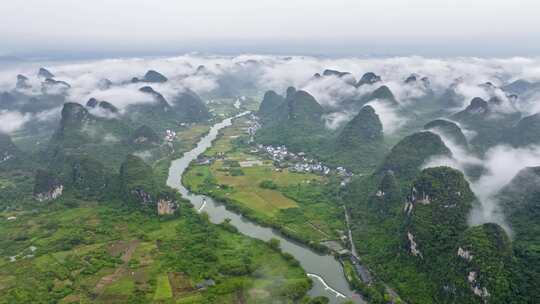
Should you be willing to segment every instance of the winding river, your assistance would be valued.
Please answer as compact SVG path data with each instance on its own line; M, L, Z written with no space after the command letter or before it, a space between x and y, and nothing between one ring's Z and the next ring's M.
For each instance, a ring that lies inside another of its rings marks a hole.
M271 228L261 226L244 218L239 214L226 209L224 205L207 196L194 194L184 187L181 180L183 174L190 164L195 159L212 145L213 140L217 137L219 130L231 125L233 118L228 118L214 125L206 136L202 138L194 149L184 154L182 158L173 160L170 167L167 184L180 192L182 196L190 201L196 209L208 213L211 222L218 224L229 218L232 224L242 233L248 236L262 240L267 241L273 238L279 239L282 250L293 255L300 263L314 283L313 287L309 292L309 296L325 296L329 298L331 303L339 304L349 299L356 303L366 303L350 289L344 275L342 267L338 261L331 255L317 253L309 248L291 240L285 238L278 232ZM238 114L235 118L248 113Z

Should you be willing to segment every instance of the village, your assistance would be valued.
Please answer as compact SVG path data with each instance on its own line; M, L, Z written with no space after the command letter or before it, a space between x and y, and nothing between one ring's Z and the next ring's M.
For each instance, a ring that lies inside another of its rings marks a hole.
M248 126L243 129L249 137L248 142L250 145L249 154L255 155L272 161L276 171L280 171L286 169L291 172L300 173L310 173L325 176L335 175L341 178L340 185L345 187L352 179L353 173L343 167L332 168L319 161L309 157L305 152L301 152L295 153L288 150L286 146L278 146L255 144L254 138L257 130L261 127L257 116L251 113L246 122ZM197 159L197 164L202 165L207 165L216 160L222 160L226 157L223 153L219 153L213 157L201 156ZM245 161L240 163L242 167L262 163L259 161Z
M277 146L257 144L250 151L249 153L261 155L272 160L274 165L278 170L287 169L292 172L303 173L311 173L326 176L333 174L335 174L341 178L341 186L347 185L352 179L353 173L341 166L334 169L331 168L319 161L308 157L305 152L301 152L295 153L288 150L286 146ZM261 127L257 115L251 114L247 122L248 126L245 130L249 137L249 143L253 144L256 131Z

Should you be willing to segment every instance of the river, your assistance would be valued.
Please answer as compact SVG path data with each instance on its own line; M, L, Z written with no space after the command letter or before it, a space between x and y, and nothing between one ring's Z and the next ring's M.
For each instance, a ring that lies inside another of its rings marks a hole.
M184 154L182 158L173 160L170 167L167 185L178 190L184 198L188 199L194 207L208 213L211 222L218 224L229 218L231 222L242 234L265 241L275 238L280 240L281 249L285 252L292 254L300 263L314 283L313 288L307 293L311 296L325 296L329 298L331 303L336 304L351 300L356 303L365 303L355 292L351 290L345 278L342 266L332 255L318 253L303 245L284 237L278 232L271 228L261 226L224 207L224 205L207 196L194 194L184 187L181 181L183 174L193 160L210 147L217 136L220 129L230 126L233 118L228 118L214 125L206 136L202 138L194 149ZM243 113L235 117L247 114Z

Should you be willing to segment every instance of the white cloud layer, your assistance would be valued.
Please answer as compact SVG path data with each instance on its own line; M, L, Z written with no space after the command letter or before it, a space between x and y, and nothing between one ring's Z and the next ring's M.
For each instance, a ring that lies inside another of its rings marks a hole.
M452 152L452 157L438 157L428 160L423 167L448 166L459 170L465 172L473 166L484 168L481 176L476 179L466 175L472 190L475 194L480 204L472 210L469 219L470 225L477 225L490 222L495 222L502 226L507 232L511 233L511 230L505 219L496 197L500 190L510 182L515 177L518 172L526 167L536 166L540 166L540 146L530 146L522 148L515 148L504 145L499 145L490 149L481 157L472 153L467 151L464 147L458 145L441 133L436 131L441 137L446 145Z
M440 96L451 84L455 84L455 91L463 109L476 96L488 99L497 95L504 103L496 109L503 112L513 111L516 107L528 115L540 110L540 93L528 95L526 99L512 105L500 88L483 88L478 85L489 81L498 87L517 79L524 79L531 82L540 81L540 58L477 58L473 57L453 58L397 57L381 58L376 57L366 58L330 58L303 56L280 56L247 54L235 56L216 56L193 54L186 55L163 58L126 58L70 62L29 62L13 67L0 70L0 90L10 90L14 88L16 74L26 75L33 88L23 91L32 95L41 94L41 83L35 76L39 67L44 65L55 75L55 79L65 81L72 86L68 91L67 100L84 104L91 97L108 101L123 111L131 104L153 102L150 95L137 92L141 86L150 85L171 103L175 95L187 89L193 90L202 96L231 88L248 88L253 92L262 92L271 89L283 94L287 87L293 86L311 93L329 112L326 122L329 128L337 128L354 116L355 112L341 107L344 100L357 100L381 85L389 86L402 108L412 105L416 100L432 92L435 97ZM393 133L405 123L398 118L397 110L383 104L372 103L383 122L385 133ZM161 84L129 83L133 77L141 77L150 69L158 71L170 80ZM360 79L365 72L373 72L382 77L382 82L357 88L351 85L351 81ZM351 73L348 77L340 78L333 76L313 78L314 73L322 73L326 68ZM413 73L429 79L429 90L421 84L404 84L404 80ZM110 88L103 88L101 84L105 78L113 82Z
M0 132L5 133L11 133L19 129L27 122L31 119L31 115L13 111L9 111L3 110L5 111L0 111Z

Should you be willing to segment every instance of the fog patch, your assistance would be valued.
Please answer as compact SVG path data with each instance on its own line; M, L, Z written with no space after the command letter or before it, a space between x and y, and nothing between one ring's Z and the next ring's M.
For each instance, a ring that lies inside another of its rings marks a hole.
M33 115L33 119L35 119L41 122L50 121L54 120L55 119L59 119L61 115L62 107L58 107L39 112Z
M115 143L120 142L120 138L119 138L111 133L106 133L103 137L103 141L109 143Z
M496 200L495 195L515 177L518 172L527 167L540 165L540 147L534 146L523 148L513 148L508 146L501 145L488 150L484 159L484 166L487 170L486 174L482 175L479 180L472 184L471 186L478 197L482 204L482 208L471 215L471 223L476 224L484 223L488 221L498 220L504 216L500 212L498 203Z
M320 104L325 107L335 108L338 107L343 100L354 98L359 95L355 87L347 83L344 79L334 76L323 76L307 83L306 85L300 87L300 89L312 94Z
M128 85L130 86L114 87L107 90L100 90L98 89L79 96L71 96L70 98L75 102L85 104L87 100L93 97L101 101L106 101L118 108L120 112L124 113L127 107L131 105L138 104L151 103L155 101L152 95L141 92L137 89L141 86ZM92 113L103 116L107 116L104 111L100 112L96 110Z
M145 151L141 151L133 153L136 156L140 158L146 162L151 161L153 157L153 152L149 150L143 150Z
M540 165L540 146L531 146L523 148L514 148L509 146L503 145L496 146L488 150L483 157L479 157L469 152L462 147L454 143L443 135L439 133L445 144L452 152L452 157L436 157L429 160L423 165L423 168L441 166L449 166L460 170L466 174L466 179L469 181L471 189L476 196L479 202L471 212L469 218L470 225L478 225L491 222L499 224L511 235L511 230L500 207L497 196L501 189L510 183L517 173L526 167L536 166ZM478 166L484 168L479 178L475 179L467 175L467 169L471 166Z
M398 130L407 122L406 118L400 116L396 107L388 104L383 100L375 100L365 105L370 105L375 111L375 112L379 117L383 126L383 133L386 135L390 135Z
M335 112L333 113L327 114L323 116L323 118L326 127L332 130L335 130L342 126L347 122L351 120L355 115L355 113L351 112Z
M23 127L24 124L31 120L32 116L29 114L25 114L15 111L0 110L0 132L9 134L18 130Z

